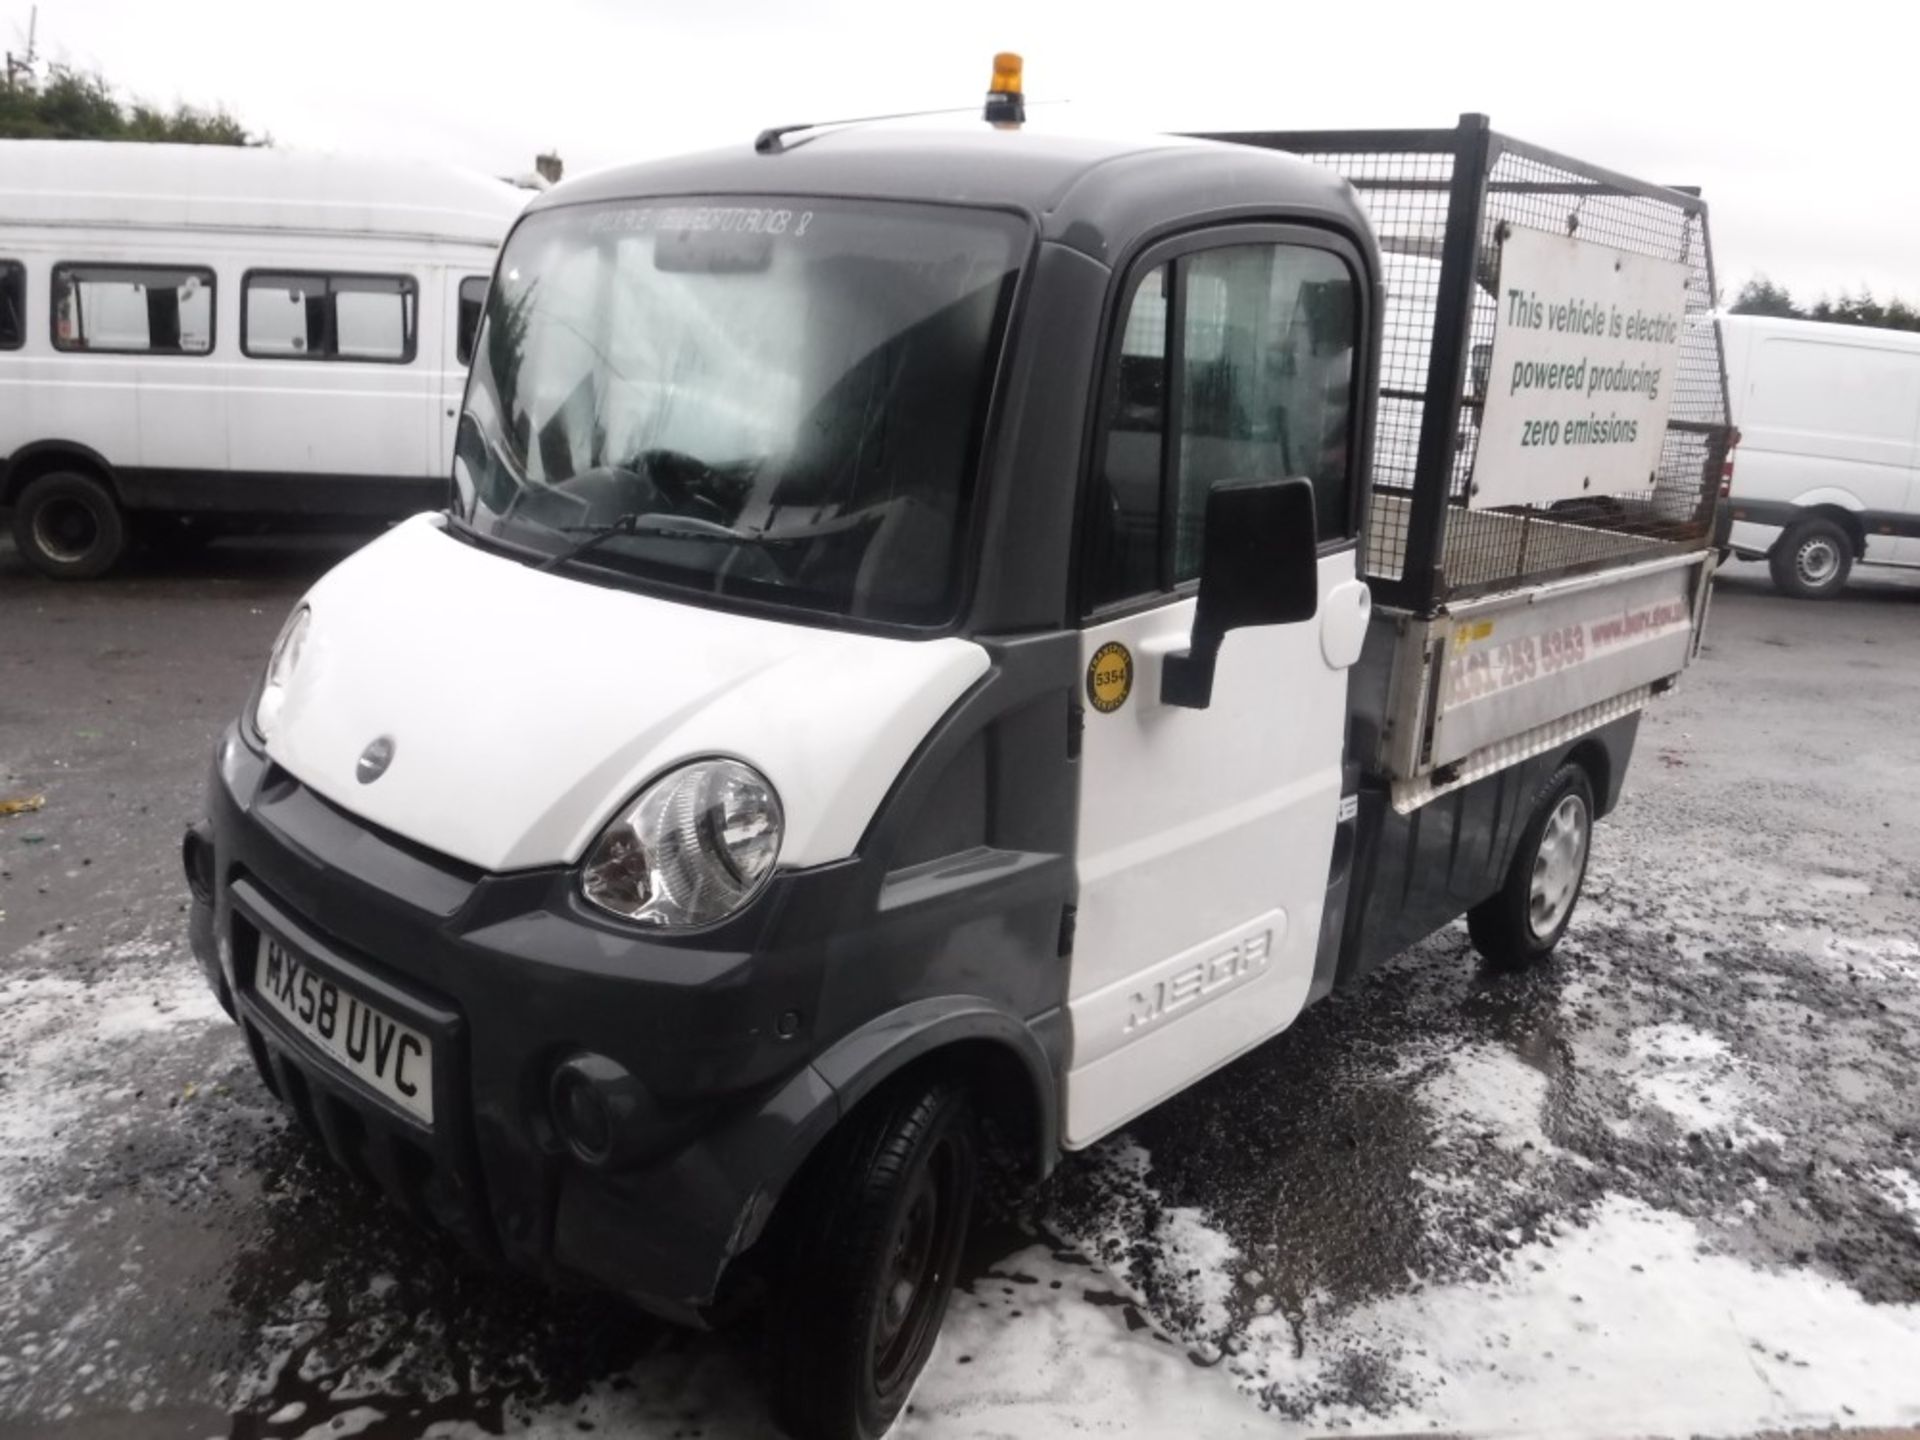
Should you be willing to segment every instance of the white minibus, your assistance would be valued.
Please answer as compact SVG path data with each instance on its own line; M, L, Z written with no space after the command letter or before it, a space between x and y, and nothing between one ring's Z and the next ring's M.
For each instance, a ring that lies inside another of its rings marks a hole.
M529 194L486 176L421 163L227 147L47 141L0 141L0 509L11 509L14 540L27 562L56 578L91 578L109 571L133 540L194 541L239 523L381 522L444 505L457 409L495 253Z

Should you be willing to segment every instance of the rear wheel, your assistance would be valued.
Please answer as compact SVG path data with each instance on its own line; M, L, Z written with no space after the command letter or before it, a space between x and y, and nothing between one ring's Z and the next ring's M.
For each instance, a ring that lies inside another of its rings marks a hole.
M947 1080L910 1081L872 1099L844 1123L790 1200L797 1207L769 1320L771 1398L782 1425L799 1440L876 1440L891 1428L932 1350L953 1289L976 1187L978 1146L974 1115L966 1090Z
M1584 768L1568 763L1557 770L1536 795L1531 814L1501 890L1468 913L1469 933L1475 947L1491 964L1501 968L1520 968L1542 959L1554 949L1571 920L1584 880L1591 843L1594 804L1592 790Z
M1784 593L1798 598L1823 599L1838 595L1847 582L1854 556L1853 537L1837 522L1821 515L1802 519L1787 530L1770 554L1770 569L1775 585Z
M21 556L42 573L56 579L91 579L103 575L118 562L127 549L128 533L125 519L109 487L89 475L57 471L40 477L27 484L15 503L12 529Z

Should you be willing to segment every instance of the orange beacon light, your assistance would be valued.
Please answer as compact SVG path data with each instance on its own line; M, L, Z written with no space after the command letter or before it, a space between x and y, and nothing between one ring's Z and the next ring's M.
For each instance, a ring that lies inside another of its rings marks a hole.
M1000 52L994 57L992 78L986 100L984 119L1002 128L1016 128L1025 121L1022 68L1022 56L1012 52Z

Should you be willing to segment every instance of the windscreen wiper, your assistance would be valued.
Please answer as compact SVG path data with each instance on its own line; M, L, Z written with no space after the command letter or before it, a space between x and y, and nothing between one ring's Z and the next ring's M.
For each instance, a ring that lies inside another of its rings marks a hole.
M561 527L565 532L582 534L586 537L534 567L539 570L551 570L585 555L616 536L650 536L737 545L764 545L794 543L796 538L736 530L720 524L691 517L649 512L628 512L605 524Z

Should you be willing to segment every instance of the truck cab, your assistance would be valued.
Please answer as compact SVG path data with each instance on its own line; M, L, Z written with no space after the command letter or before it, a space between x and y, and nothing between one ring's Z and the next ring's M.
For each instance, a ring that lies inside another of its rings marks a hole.
M1574 910L1593 821L1618 795L1633 737L1629 705L1516 749L1494 776L1431 774L1416 806L1365 774L1393 671L1363 565L1384 276L1356 190L1332 170L1248 144L856 129L641 165L572 181L533 202L502 250L460 419L451 507L403 524L322 579L294 613L216 759L207 819L186 837L196 950L269 1085L353 1172L477 1250L539 1275L612 1287L666 1318L697 1325L756 1295L773 1306L775 1408L799 1435L881 1434L933 1346L989 1140L1034 1175L1280 1031L1339 980L1473 906L1483 947L1523 959L1551 950Z

